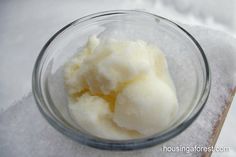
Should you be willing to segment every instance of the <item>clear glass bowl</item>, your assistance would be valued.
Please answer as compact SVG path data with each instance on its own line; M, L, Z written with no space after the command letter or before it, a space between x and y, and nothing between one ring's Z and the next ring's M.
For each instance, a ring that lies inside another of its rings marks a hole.
M37 103L38 107L42 114L51 125L63 134L80 143L97 148L112 150L132 150L144 148L159 144L170 139L184 131L194 120L198 116L207 100L210 89L210 72L206 57L198 42L188 32L178 25L171 21L162 17L148 13L139 11L108 11L87 16L79 19L65 26L49 39L41 51L35 64L32 83L34 96ZM63 72L63 66L68 60L84 46L90 36L95 34L102 38L108 36L122 39L123 38L134 40L140 39L156 45L163 51L166 57L171 75L175 84L178 99L180 106L180 110L178 116L171 126L164 131L151 136L137 139L127 140L110 140L97 137L88 133L71 119L67 106L67 99L64 87Z

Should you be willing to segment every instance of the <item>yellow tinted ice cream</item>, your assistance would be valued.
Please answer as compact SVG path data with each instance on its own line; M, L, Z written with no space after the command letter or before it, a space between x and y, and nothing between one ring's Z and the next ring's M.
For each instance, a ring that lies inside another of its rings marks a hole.
M140 40L134 41L126 41L114 39L99 39L95 36L92 36L82 51L66 64L65 71L65 85L67 89L69 98L69 108L72 116L79 125L92 134L101 137L111 139L130 139L154 134L167 128L173 120L178 110L178 104L174 86L170 77L165 57L161 51L156 47Z

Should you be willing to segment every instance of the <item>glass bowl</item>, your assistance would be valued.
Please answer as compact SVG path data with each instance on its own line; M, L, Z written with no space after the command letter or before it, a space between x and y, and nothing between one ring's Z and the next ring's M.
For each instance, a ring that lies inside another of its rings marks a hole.
M42 114L50 124L60 132L74 140L85 145L101 149L114 150L134 150L149 147L166 141L176 136L186 129L198 116L207 100L210 89L210 71L206 56L198 43L191 34L175 23L165 18L145 12L139 11L108 11L90 15L74 21L64 27L52 36L42 49L38 57L34 67L32 83L33 93L39 109ZM90 36L95 34L102 38L108 36L122 39L123 38L134 40L139 39L158 46L166 56L170 73L175 85L180 108L178 115L175 120L169 128L152 136L129 140L111 140L105 139L91 135L73 121L68 111L67 97L64 87L63 72L64 64L75 54L79 52L85 44Z

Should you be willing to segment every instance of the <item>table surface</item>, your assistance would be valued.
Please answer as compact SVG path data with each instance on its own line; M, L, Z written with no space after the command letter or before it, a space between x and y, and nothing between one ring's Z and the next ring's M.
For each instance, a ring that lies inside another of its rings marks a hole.
M110 9L126 9L130 7L125 2L119 3L116 1L113 2L120 5L90 3L90 0L83 2L72 1L68 3L61 1L54 2L50 0L46 3L42 1L27 1L19 3L12 1L1 1L0 4L0 46L1 50L0 55L0 71L2 74L0 78L0 98L1 102L0 113L0 154L3 156L30 156L35 153L39 156L63 156L67 155L76 156L110 156L111 152L106 152L97 150L83 146L72 141L63 136L53 129L40 115L32 97L31 90L31 76L33 65L38 54L44 43L61 27L79 17L95 12ZM235 58L236 47L234 46L235 40L227 35L223 33L197 27L189 27L185 27L197 38L204 49L210 62L212 70L212 90L208 102L201 115L184 133L163 145L169 146L186 145L191 146L195 145L206 146L213 145L216 141L218 135L222 124L229 108L233 93L235 92ZM161 152L161 145L149 149L132 152L120 153L112 153L115 156L144 156L148 155L157 156L157 154L165 156L170 154ZM175 156L200 156L203 154L195 152L190 154L182 153L175 154Z

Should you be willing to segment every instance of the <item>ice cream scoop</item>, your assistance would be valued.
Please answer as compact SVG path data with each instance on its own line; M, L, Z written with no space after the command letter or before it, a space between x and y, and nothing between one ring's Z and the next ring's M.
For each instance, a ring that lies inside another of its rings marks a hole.
M95 36L92 36L81 52L75 56L66 64L65 73L65 85L67 89L69 98L69 108L72 116L79 125L89 132L100 137L112 139L127 139L150 135L165 130L173 121L178 110L178 103L173 83L168 70L167 62L164 55L159 48L140 40L133 41L127 40L122 40L106 38L100 39Z
M169 126L173 119L176 115L178 108L178 104L175 92L168 85L153 74L148 74L144 79L136 81L126 86L117 96L115 107L114 117L113 119L118 126L137 131L144 135L151 135L164 130Z

